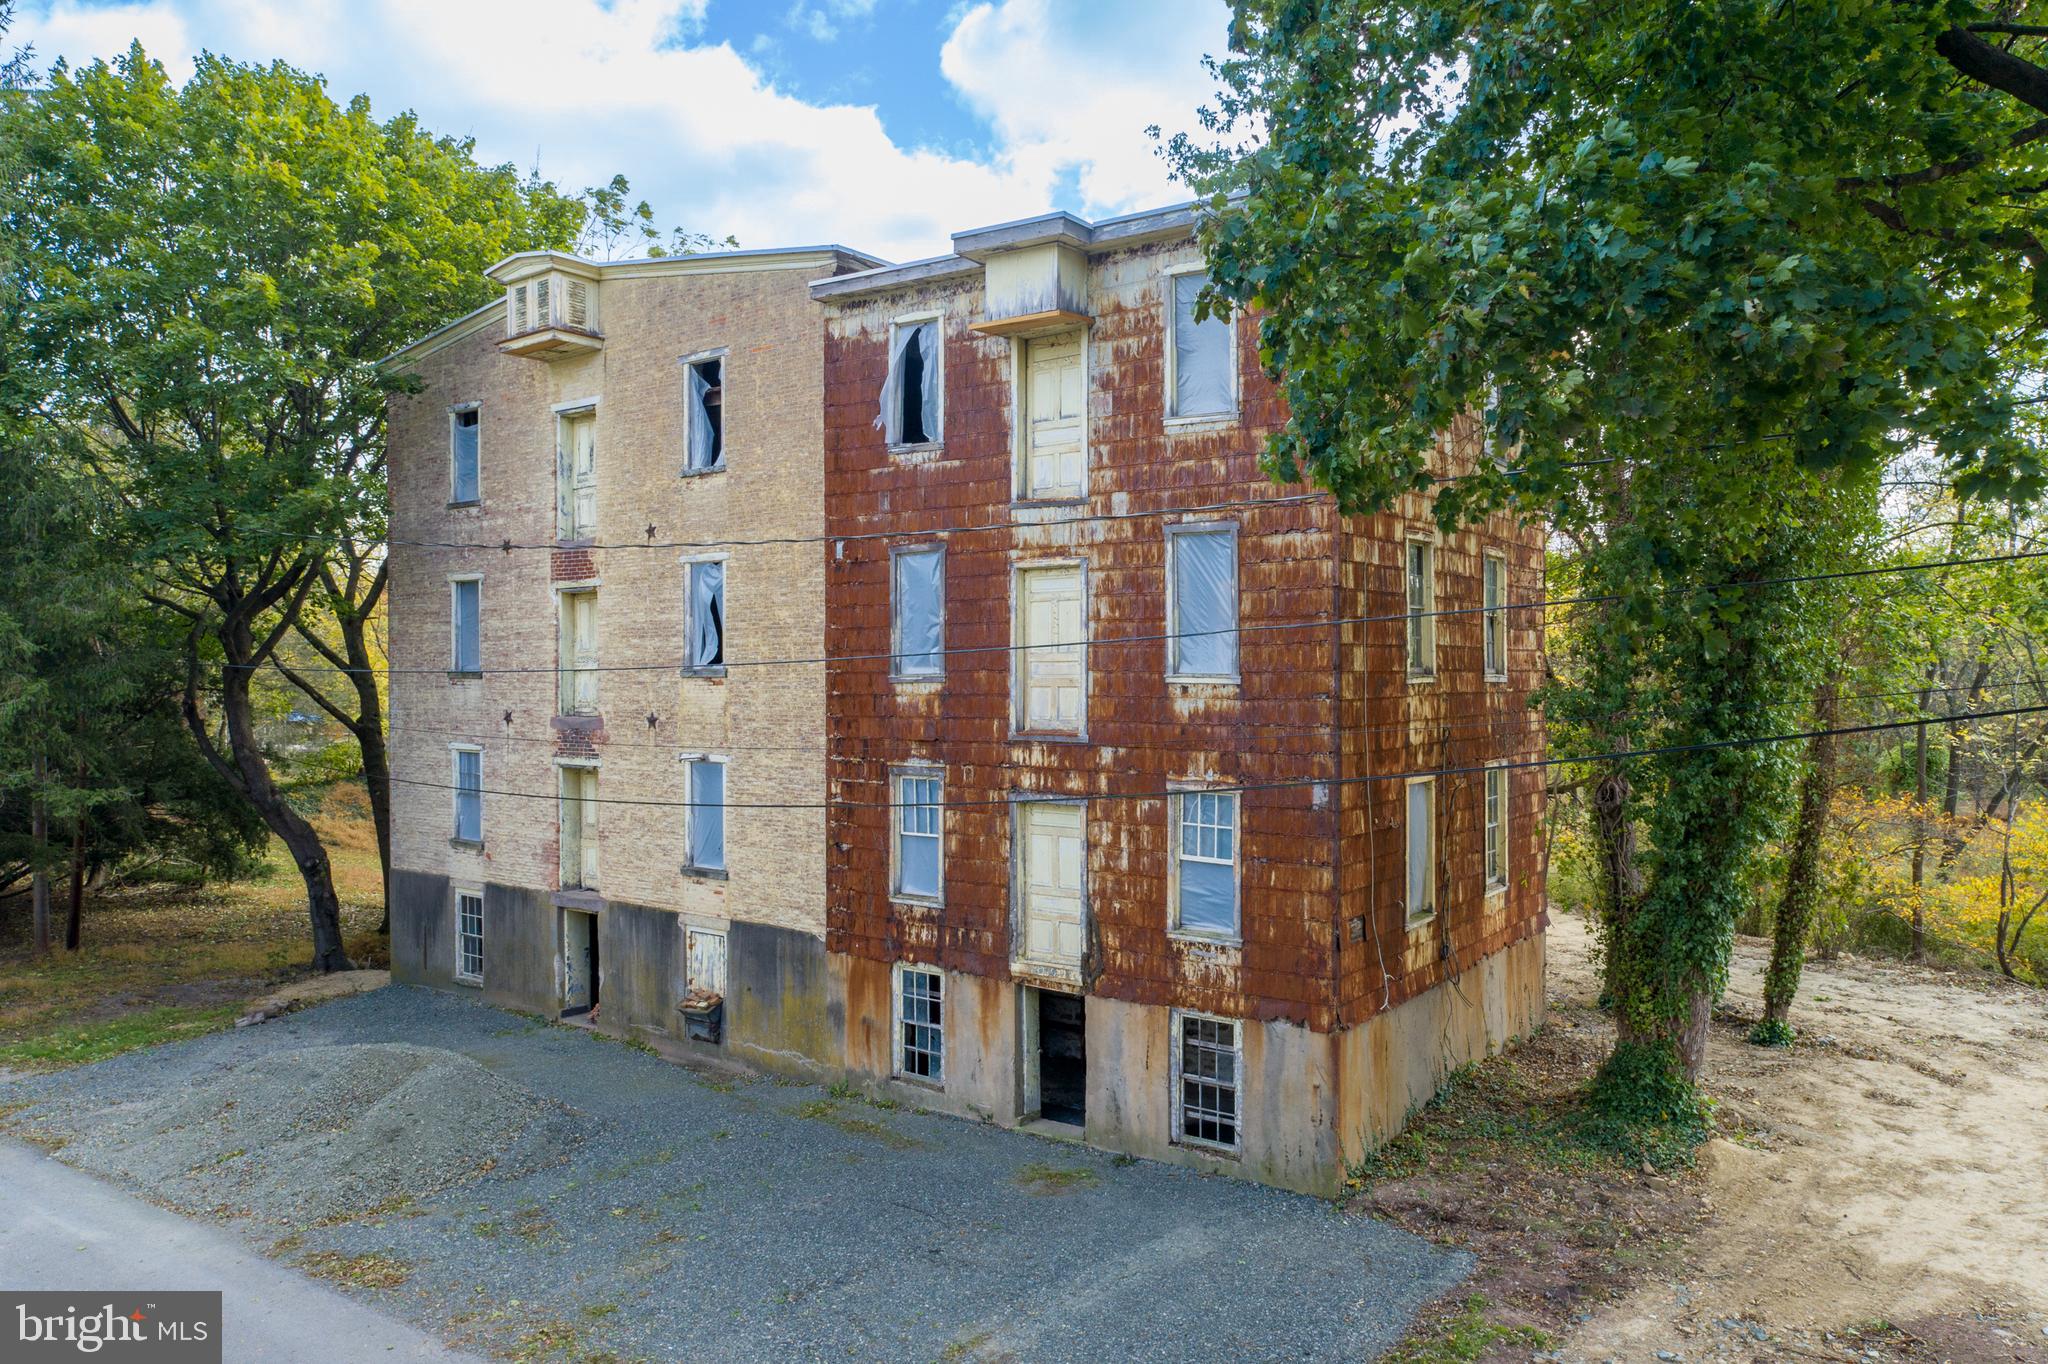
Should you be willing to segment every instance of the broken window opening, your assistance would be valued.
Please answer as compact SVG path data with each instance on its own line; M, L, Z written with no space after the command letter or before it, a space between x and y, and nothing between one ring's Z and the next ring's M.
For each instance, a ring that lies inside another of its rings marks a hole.
M719 674L724 672L725 563L721 560L706 560L686 565L687 639L686 671Z
M687 456L686 469L690 472L705 472L723 467L723 418L722 359L714 358L689 364L687 368L688 408Z
M1177 1076L1180 1138L1185 1141L1236 1149L1240 1136L1240 1080L1238 1025L1232 1021L1182 1014L1178 1019Z
M897 324L892 329L888 372L882 390L877 425L883 428L887 443L893 446L934 443L941 439L941 370L937 321Z

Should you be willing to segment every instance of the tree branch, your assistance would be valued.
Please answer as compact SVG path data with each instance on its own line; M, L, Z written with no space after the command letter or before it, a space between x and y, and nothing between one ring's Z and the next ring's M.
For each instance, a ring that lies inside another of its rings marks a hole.
M2011 95L2032 107L2048 114L2048 70L2006 51L1968 29L1950 28L1936 37L1935 51L1960 73L1985 85Z

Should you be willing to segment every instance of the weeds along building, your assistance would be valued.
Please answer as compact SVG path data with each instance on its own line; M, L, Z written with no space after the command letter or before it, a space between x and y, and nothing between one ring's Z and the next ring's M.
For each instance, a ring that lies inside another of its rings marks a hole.
M1257 463L1283 407L1258 365L1252 324L1197 314L1203 269L1189 209L1090 223L1062 213L957 235L949 257L822 278L811 290L825 307L826 648L829 655L828 945L843 976L846 1066L902 1099L1002 1123L1055 1122L1095 1145L1324 1192L1456 1067L1536 1024L1543 1008L1543 793L1539 720L1526 706L1542 647L1540 614L1506 607L1542 595L1542 533L1505 519L1441 535L1421 494L1382 516L1339 517L1329 500L1272 485ZM1481 459L1476 422L1443 442L1440 475Z
M550 252L514 256L489 271L504 296L387 361L418 384L390 404L391 564L390 710L395 847L391 907L394 974L405 981L477 988L491 1002L662 1039L684 1034L677 1003L693 982L723 995L720 1049L763 1064L839 1063L841 1025L825 1013L824 676L821 666L727 669L727 657L816 658L823 638L822 329L810 282L875 260L824 246L597 264Z

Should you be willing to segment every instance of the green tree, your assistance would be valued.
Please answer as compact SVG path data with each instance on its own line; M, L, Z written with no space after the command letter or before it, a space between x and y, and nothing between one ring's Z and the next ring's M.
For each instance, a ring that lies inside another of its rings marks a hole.
M1257 311L1262 361L1281 381L1291 417L1266 454L1275 478L1311 478L1355 511L1432 487L1430 465L1442 434L1474 413L1495 449L1518 452L1434 492L1435 517L1449 527L1506 507L1577 538L1588 589L1614 598L1606 640L1623 656L1553 690L1551 705L1582 722L1620 712L1628 736L1677 750L1629 765L1626 801L1643 806L1647 883L1608 927L1620 1038L1595 1095L1643 1116L1694 1114L1710 1004L1721 985L1746 872L1785 814L1796 755L1761 738L1796 727L1828 636L1810 597L1769 584L1802 573L1889 459L1920 447L1964 497L2026 499L2042 492L2045 470L2016 378L2040 368L2047 287L2034 198L2048 179L2048 75L2037 64L2039 6L1885 2L1797 7L1757 0L1534 4L1516 0L1238 0L1206 136L1175 139L1168 154L1209 205L1202 232L1218 302Z
M428 135L409 114L378 122L364 98L337 106L318 79L282 64L245 65L207 54L181 87L136 46L116 62L50 72L46 87L8 113L21 163L17 242L29 284L20 322L23 350L45 399L38 416L73 446L120 510L114 529L126 552L146 568L145 601L181 631L183 722L214 771L251 803L286 846L306 885L316 967L346 968L328 856L315 831L282 791L259 741L250 689L337 557L381 534L384 402L398 384L376 361L423 332L488 300L482 269L513 250L573 242L585 213L580 202L504 168L478 167L466 142Z

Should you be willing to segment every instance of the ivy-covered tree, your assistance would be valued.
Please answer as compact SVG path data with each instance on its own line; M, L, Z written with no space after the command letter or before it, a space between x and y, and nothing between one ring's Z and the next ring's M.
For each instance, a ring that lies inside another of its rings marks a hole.
M1280 380L1292 414L1266 456L1276 479L1312 478L1352 511L1424 491L1447 528L1506 507L1574 539L1585 590L1614 597L1599 659L1548 697L1554 717L1603 724L1618 746L1669 750L1621 769L1619 823L1643 822L1645 883L1621 895L1606 927L1621 1038L1595 1093L1625 1114L1678 1121L1698 1112L1695 1084L1749 865L1784 818L1797 750L1759 740L1796 728L1829 637L1815 598L1776 580L1801 575L1891 458L1919 448L1964 497L2028 500L2044 490L2044 465L2018 377L2041 368L2048 265L2036 204L2048 176L2048 74L2037 61L2048 28L2038 4L1633 0L1597 5L1494 0L1238 0L1206 136L1175 139L1168 154L1210 208L1202 231L1217 303L1255 310L1263 362ZM1470 412L1511 460L1432 490L1431 461L1441 434Z

